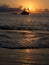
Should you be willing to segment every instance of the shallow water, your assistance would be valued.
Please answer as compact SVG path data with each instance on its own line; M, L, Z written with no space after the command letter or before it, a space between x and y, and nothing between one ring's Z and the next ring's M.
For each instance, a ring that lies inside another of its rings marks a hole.
M19 15L5 14L0 14L0 65L49 65L49 15L31 15L27 16Z
M49 49L14 49L16 50L6 49L0 48L0 65L49 65Z
M14 48L27 47L31 47L29 48L33 47L35 48L38 47L49 47L49 32L47 31L35 31L21 30L0 30L0 47Z
M43 31L35 31L21 30L0 30L0 65L49 65L49 48L47 48L49 44L48 41L49 43L49 34L46 30L45 32ZM41 47L46 47L44 48L40 48ZM25 47L25 49L22 48ZM35 48L38 47L39 47L39 48ZM4 47L6 48L3 48Z

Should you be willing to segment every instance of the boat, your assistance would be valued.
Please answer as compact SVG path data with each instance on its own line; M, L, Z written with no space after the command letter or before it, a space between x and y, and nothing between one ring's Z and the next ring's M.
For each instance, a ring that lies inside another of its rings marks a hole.
M29 11L28 13L25 9L24 12L23 10L21 14L24 15L29 15Z
M29 15L29 12L25 11L24 11L20 14L25 15Z

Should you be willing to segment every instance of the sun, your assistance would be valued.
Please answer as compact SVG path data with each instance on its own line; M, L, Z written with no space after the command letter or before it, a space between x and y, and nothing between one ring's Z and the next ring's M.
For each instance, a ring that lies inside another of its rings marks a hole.
M26 6L21 9L31 13L36 10L34 8L29 6Z
M31 5L27 5L25 8L30 11L32 10L32 6Z
M33 3L29 2L24 2L26 3L22 4L23 8L21 9L24 9L24 7L27 11L31 12L35 10Z

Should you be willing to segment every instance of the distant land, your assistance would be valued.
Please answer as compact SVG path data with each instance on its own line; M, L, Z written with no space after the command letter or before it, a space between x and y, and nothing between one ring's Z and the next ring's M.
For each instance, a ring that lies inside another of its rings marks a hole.
M23 11L21 6L17 7L18 8L13 8L7 5L0 5L0 14L1 12L8 13L15 12L19 14ZM35 9L35 11L30 12L32 13L41 14L45 13L43 14L49 14L49 9Z

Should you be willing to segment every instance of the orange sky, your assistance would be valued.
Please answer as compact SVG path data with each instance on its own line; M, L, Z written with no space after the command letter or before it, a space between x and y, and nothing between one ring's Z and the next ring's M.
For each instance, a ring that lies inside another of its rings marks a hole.
M49 0L0 0L0 4L5 4L9 5L13 7L17 7L22 5L22 6L26 8L30 8L31 10L38 9L43 9L48 8L49 10Z

